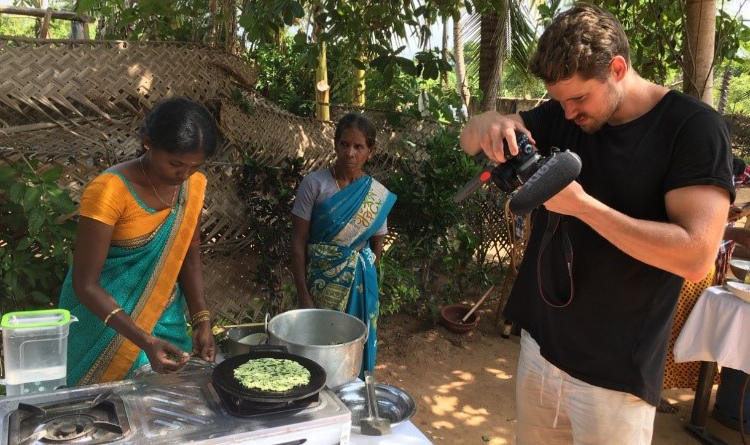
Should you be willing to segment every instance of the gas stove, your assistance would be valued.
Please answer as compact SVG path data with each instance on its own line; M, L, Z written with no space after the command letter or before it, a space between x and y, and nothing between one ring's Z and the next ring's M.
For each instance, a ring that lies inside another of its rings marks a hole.
M109 444L158 445L191 443L196 445L223 444L269 445L348 445L350 441L351 413L331 391L325 388L316 395L293 404L272 410L253 410L220 398L211 382L211 368L170 375L158 375L139 379L58 390L53 392L1 398L0 403L0 445L90 445Z

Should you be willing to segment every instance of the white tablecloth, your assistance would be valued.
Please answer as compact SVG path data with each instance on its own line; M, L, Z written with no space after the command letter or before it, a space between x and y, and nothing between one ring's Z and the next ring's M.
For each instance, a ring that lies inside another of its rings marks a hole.
M720 365L750 373L750 304L743 301L730 292L719 286L707 288L700 297L681 332L675 345L674 352L676 362L695 361L707 361L716 362Z
M392 428L392 434L385 436L365 436L352 432L350 441L350 445L434 445L421 431L420 432L410 420L404 423Z

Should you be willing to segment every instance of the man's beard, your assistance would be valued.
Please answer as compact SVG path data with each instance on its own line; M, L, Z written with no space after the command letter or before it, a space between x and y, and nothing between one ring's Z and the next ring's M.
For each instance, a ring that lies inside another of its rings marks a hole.
M604 124L608 122L615 113L617 112L623 101L623 95L621 91L617 91L612 84L608 83L607 86L607 90L606 99L608 107L602 118L598 120L586 114L582 114L575 117L574 120L583 117L587 118L588 122L582 125L576 124L585 132L590 134L596 132L602 128Z

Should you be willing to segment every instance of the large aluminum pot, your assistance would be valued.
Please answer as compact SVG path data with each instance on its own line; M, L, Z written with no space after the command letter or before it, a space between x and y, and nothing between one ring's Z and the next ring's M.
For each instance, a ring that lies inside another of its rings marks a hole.
M358 377L362 364L364 347L367 337L368 329L362 321L355 317L339 311L324 309L298 309L282 313L272 318L268 325L269 345L285 345L290 353L306 357L316 362L324 368L327 374L326 384L330 389L354 380Z

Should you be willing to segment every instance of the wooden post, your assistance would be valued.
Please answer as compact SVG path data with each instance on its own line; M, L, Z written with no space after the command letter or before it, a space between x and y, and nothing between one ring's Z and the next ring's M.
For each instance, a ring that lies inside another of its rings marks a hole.
M95 19L85 14L79 15L73 12L63 11L55 11L50 8L43 9L37 8L26 8L11 6L6 6L0 5L0 14L5 14L26 16L44 18L40 27L39 38L49 38L49 28L51 19L57 19L73 21L83 23L84 33L83 39L89 39L88 28L88 23L93 23Z
M52 8L47 8L40 28L39 37L41 39L49 39L49 28L52 15Z
M317 120L326 121L330 120L329 93L330 87L327 80L327 69L326 46L326 41L320 41L319 44L318 67L316 71L316 82L315 86L316 92L316 116Z
M360 107L364 107L366 98L365 84L365 80L366 72L356 67L354 69L355 84L355 88L353 92L353 105ZM366 61L364 53L360 53L358 59L363 63L367 62Z

